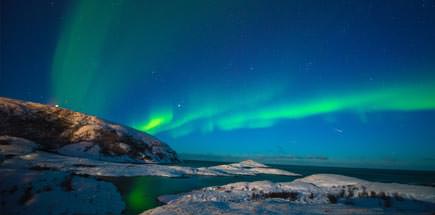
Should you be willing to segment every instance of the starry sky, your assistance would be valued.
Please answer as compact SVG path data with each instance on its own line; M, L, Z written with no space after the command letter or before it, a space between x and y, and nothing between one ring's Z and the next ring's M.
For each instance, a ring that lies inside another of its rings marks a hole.
M364 1L334 0L329 1L307 0L168 0L78 0L74 1L26 0L2 0L1 5L1 52L0 95L15 98L51 104L94 115L150 133L170 144L178 153L191 155L259 157L280 163L339 166L435 170L435 7L435 0L368 0Z

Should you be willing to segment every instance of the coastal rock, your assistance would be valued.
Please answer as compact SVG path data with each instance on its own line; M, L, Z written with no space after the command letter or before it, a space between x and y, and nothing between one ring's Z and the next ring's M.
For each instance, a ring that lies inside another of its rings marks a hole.
M0 172L1 183L0 184L0 211L4 214L121 214L125 206L120 195L115 186L110 183L90 178L76 176L63 172L32 170L2 169Z
M36 143L41 150L49 151L71 156L77 156L115 162L152 163L173 163L179 161L176 152L166 144L151 135L123 126L114 124L95 117L72 111L54 106L16 100L0 97L0 136L6 136L23 138Z
M332 214L410 214L429 213L435 211L435 188L431 187L389 183L372 182L346 176L327 174L317 174L289 182L275 183L269 181L241 182L219 186L209 187L183 194L163 196L158 198L168 204L157 208L146 211L142 214L187 214L195 212L195 214L267 214L271 213L288 214L299 210L304 214L323 214L326 210Z
M313 184L322 189L343 195L351 197L361 197L374 196L384 198L408 199L425 202L429 202L435 204L435 187L411 185L392 183L387 183L373 182L340 175L328 174L317 174L295 180L294 183L302 183Z
M143 212L141 215L185 215L189 214L202 215L232 215L236 214L241 215L257 215L269 214L278 215L283 214L318 215L328 214L341 215L346 215L353 214L351 215L384 214L381 208L360 208L347 205L333 204L292 204L287 201L278 199L267 199L251 202L218 202L214 201L206 202L194 202L166 205ZM395 213L398 214L406 214L404 213Z
M283 170L272 168L269 167L263 164L256 162L252 160L247 160L237 163L228 164L215 166L204 168L198 168L199 171L203 171L206 170L221 173L232 175L254 175L263 174L278 175L295 176L299 176L301 175L297 174Z
M6 157L7 157L26 154L30 153L34 151L38 148L38 145L33 142L26 139L14 137L6 136L0 136L0 155Z

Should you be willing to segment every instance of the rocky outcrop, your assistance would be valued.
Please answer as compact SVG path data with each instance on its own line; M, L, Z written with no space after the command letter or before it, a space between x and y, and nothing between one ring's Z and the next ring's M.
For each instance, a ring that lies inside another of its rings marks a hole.
M91 116L54 106L5 98L0 97L0 136L4 136L24 138L37 144L40 150L52 151L66 155L91 158L101 160L123 162L148 163L173 163L179 161L176 152L166 144L151 135L123 126L107 122L94 116Z
M204 167L198 168L198 171L202 171L203 172L208 171L212 171L218 173L222 173L228 175L250 175L267 174L274 175L297 176L301 176L301 175L283 170L272 168L263 164L256 162L252 160L246 160L241 162L221 165L209 167Z
M63 172L52 171L32 170L1 169L0 174L1 181L0 186L0 210L2 214L121 214L125 206L119 193L114 185L110 183L88 177L82 177Z
M389 183L372 182L346 176L329 174L316 174L303 178L297 179L291 182L274 183L269 181L245 182L240 182L219 186L209 187L182 194L160 196L159 200L167 205L146 211L142 214L152 215L163 214L295 214L412 214L429 214L435 210L435 188L431 187Z
M406 213L384 213L377 208L367 208L355 207L350 205L332 204L292 204L285 200L277 199L267 199L251 202L218 202L214 201L200 202L189 202L177 204L170 204L159 207L144 212L140 215L185 215L189 214L202 215L262 215L266 214L281 215L293 214L302 215L324 215L328 214L333 215L374 215L389 214L393 215L402 214L408 214Z

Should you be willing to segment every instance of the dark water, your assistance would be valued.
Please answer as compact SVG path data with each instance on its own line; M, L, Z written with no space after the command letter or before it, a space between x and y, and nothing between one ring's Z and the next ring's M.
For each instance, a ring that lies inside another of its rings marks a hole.
M126 204L125 214L136 214L160 205L157 199L158 196L166 194L174 194L186 192L204 187L222 185L235 182L246 181L268 180L276 182L287 182L299 177L264 175L256 176L215 177L204 176L200 176L181 178L173 178L152 176L130 177L104 178L116 184ZM344 175L372 181L385 182L391 182L407 184L434 186L435 181L435 172L427 171L391 170L371 169L349 168L327 167L305 166L275 165L270 166L298 173L304 176L321 173L327 173ZM214 166L222 163L203 161L186 161L183 165L195 167Z

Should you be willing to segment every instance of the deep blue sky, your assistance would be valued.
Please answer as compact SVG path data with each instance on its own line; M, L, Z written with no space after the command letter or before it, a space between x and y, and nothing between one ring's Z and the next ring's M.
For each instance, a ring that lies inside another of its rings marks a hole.
M435 169L435 134L433 124L435 117L435 1L246 1L126 1L118 0L46 1L2 0L1 5L1 51L0 96L49 103L91 114L154 134L182 153L246 156L279 156L281 162L303 164L420 169Z

